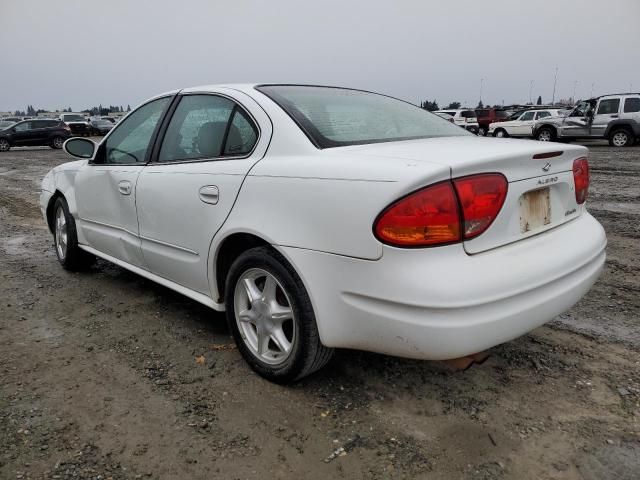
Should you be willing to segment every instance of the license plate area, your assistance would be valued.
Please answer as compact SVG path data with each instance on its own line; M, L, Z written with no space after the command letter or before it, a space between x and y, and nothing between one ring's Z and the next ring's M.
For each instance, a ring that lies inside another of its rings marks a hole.
M549 187L526 192L519 198L520 222L520 229L521 233L526 233L534 231L551 223L551 212L550 189Z

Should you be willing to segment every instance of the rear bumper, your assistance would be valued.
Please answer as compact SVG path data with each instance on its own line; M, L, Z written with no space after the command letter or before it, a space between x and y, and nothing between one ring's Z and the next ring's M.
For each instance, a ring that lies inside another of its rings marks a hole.
M454 358L478 352L520 336L545 323L574 305L594 284L605 262L606 235L600 224L586 212L581 217L540 235L476 255L467 255L461 245L415 250L405 250L385 247L383 257L377 261L367 261L301 249L280 247L302 277L314 306L320 335L324 344L331 347L351 348L419 359L441 359Z

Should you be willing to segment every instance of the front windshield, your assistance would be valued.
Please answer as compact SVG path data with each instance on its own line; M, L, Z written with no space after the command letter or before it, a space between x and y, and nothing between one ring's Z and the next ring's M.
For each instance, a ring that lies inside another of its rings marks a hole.
M104 120L97 120L93 122L94 125L99 126L110 126L112 125L111 122Z
M0 130L2 130L6 129L15 124L15 122L11 121L0 121Z
M518 111L510 115L507 119L507 120L511 121L516 120L522 115L523 111L521 110L522 111Z
M84 117L80 115L65 115L64 114L63 119L66 122L70 122L85 121Z
M590 112L592 107L590 102L584 101L577 105L571 113L571 116L577 116L581 117L585 116Z
M368 92L338 88L287 85L257 87L258 90L268 96L289 114L317 147L324 148L426 138L471 135L464 130L441 118L414 105L389 97Z

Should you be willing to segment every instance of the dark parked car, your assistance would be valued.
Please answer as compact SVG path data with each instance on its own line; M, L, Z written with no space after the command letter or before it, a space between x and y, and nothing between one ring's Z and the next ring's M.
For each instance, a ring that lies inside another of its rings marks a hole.
M114 126L114 124L107 120L101 119L96 119L94 120L90 120L90 127L92 135L106 135Z
M3 130L0 130L0 151L7 151L14 146L49 146L56 149L62 148L64 141L72 135L69 129L63 122L58 120L48 119L39 120L35 119L22 121L9 126Z
M486 108L482 109L476 109L477 120L479 125L479 136L486 136L490 124L493 123L504 121L509 117L512 112L506 110L493 108Z

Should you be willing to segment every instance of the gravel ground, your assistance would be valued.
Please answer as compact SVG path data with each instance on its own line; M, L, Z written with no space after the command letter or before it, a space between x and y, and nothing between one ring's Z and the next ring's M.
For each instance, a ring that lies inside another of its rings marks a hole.
M640 172L640 147L613 149L601 144L590 145L592 172L590 211L605 225L609 240L607 265L598 283L577 306L551 323L513 342L493 348L489 360L462 373L437 362L419 362L354 351L340 351L325 370L289 388L273 385L252 374L235 349L221 315L164 288L101 260L90 272L70 274L59 267L52 248L52 239L36 207L40 180L50 168L67 160L65 153L46 148L14 149L0 156L0 478L120 479L131 478L276 478L545 479L628 480L640 478Z

